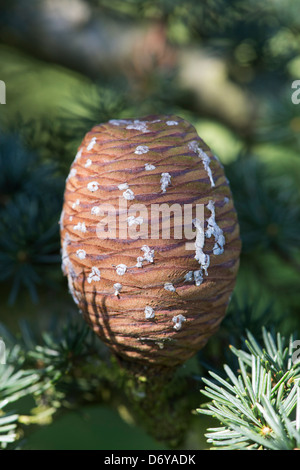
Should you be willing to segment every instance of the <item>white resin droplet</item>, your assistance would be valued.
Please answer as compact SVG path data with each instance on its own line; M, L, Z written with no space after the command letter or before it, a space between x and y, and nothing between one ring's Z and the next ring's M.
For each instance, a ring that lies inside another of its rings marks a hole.
M109 121L109 123L116 126L125 125L125 124L127 125L131 123L133 121L122 119L113 119Z
M193 280L193 271L189 271L185 276L184 278L185 282L189 282Z
M90 166L91 166L92 162L92 160L91 159L87 159L86 163L85 163L84 167L87 168Z
M137 262L135 266L139 268L143 267L143 264L142 264L144 260L144 258L140 256L138 257L137 258Z
M171 283L165 283L164 285L164 289L171 292L175 292L176 290L173 284Z
M76 251L76 254L79 259L81 259L81 260L86 258L86 254L85 250L81 249L80 249Z
M156 169L155 165L147 163L145 165L145 169L146 171L150 171Z
M148 128L147 127L147 122L143 122L138 120L134 120L134 121L126 126L127 129L132 130L138 130L142 132L149 132Z
M178 122L177 121L173 121L169 120L171 121L166 121L166 124L169 126L178 125Z
M114 295L117 296L118 296L123 286L121 286L123 285L119 283L115 283L113 287L114 287L115 290Z
M160 179L161 186L161 190L164 192L166 192L166 188L170 185L171 181L171 175L168 173L162 173L161 176L161 181Z
M101 210L102 209L98 206L94 206L93 208L92 206L91 213L93 215L99 215Z
M127 266L124 264L120 264L116 266L116 271L119 276L120 274L120 276L125 274L127 270Z
M81 157L82 153L82 149L80 149L77 153L75 157L75 161L74 159L75 162Z
M93 137L90 142L88 146L87 145L87 150L89 151L93 149L93 148L96 143L96 137Z
M173 328L177 330L177 331L181 329L182 325L182 323L186 321L186 319L183 315L179 314L179 315L174 316L172 320L174 324Z
M155 317L155 313L152 307L148 306L146 306L144 311L145 315L146 320L147 319L151 319Z
M143 154L148 153L149 149L149 147L145 145L141 145L141 146L136 147L136 149L134 153L139 155Z
M70 261L69 258L67 248L70 243L70 239L68 234L66 234L65 238L64 238L61 251L62 265L61 265L63 273L66 275L67 274L67 270L66 269Z
M72 208L75 209L77 205L78 206L80 204L80 200L78 199L72 204Z
M196 254L195 255L195 259L198 261L207 276L207 267L208 269L210 263L210 259L209 255L204 253L203 251L205 239L205 234L200 222L197 218L192 221L196 229L196 233L195 250Z
M92 270L87 279L87 283L96 282L100 281L100 270L96 267L92 267Z
M189 143L189 149L198 154L198 155L201 159L203 163L203 165L209 177L211 184L212 187L216 186L215 185L212 175L212 173L209 165L210 163L210 159L208 155L200 148L197 142L198 141L193 141Z
M124 199L129 200L133 200L134 198L134 194L132 190L131 189L127 189L127 190L123 192L123 195Z
M141 249L144 253L144 260L145 260L152 263L154 262L154 250L152 249L150 249L150 247L146 245L144 245Z
M202 284L203 280L203 273L202 269L194 271L189 271L185 276L185 282L190 282L194 281L196 286L200 286Z
M94 192L98 190L99 186L97 182L95 181L91 181L93 182L89 182L87 186L87 189L92 192Z
M119 185L118 184L118 189L121 190L125 190L129 188L128 184L127 183L123 183Z
M127 218L128 224L129 226L136 225L140 225L142 224L144 219L142 219L144 218L140 216L138 217L130 216Z
M214 236L215 240L215 244L213 248L213 254L218 255L222 254L224 252L225 238L223 234L223 230L220 228L216 222L215 217L215 210L214 203L211 199L206 207L211 211L211 215L207 221L208 226L205 234L207 238Z
M71 169L67 178L67 180L68 180L73 177L76 176L77 171L76 168L71 168Z
M196 270L198 271L194 271L194 278L195 284L196 286L200 286L202 284L203 280L203 274L202 270Z
M80 223L82 222L77 222L79 223L72 228L75 230L76 230L80 231L84 233L86 232L86 226L84 222Z

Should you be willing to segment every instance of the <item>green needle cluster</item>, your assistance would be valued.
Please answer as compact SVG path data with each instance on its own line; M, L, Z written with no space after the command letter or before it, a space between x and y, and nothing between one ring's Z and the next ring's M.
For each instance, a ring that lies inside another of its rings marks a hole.
M210 372L212 379L203 378L206 386L201 392L212 401L196 411L202 414L210 415L219 420L222 426L209 429L206 435L209 444L218 449L255 449L290 450L300 447L300 362L293 361L294 343L292 336L287 342L279 333L276 339L263 328L263 348L259 345L255 338L248 332L248 338L245 342L247 350L238 349L231 347L232 352L238 359L238 370L236 374L226 364L224 368L226 377Z

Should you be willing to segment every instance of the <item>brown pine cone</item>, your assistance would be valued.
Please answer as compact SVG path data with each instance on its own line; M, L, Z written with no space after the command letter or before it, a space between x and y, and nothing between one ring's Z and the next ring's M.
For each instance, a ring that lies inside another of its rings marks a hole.
M194 127L183 119L176 116L149 116L141 119L115 120L96 126L86 134L73 163L66 183L65 196L61 220L61 230L63 270L68 277L69 289L88 323L104 342L120 357L145 364L172 366L179 365L195 354L217 330L224 315L235 284L241 246L238 222L230 189L221 164L208 147L199 137Z

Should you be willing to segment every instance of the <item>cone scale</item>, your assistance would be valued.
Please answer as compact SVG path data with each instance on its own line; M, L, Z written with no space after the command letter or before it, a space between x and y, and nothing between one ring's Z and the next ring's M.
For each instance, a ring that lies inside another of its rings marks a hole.
M200 350L217 330L223 318L235 284L241 247L238 222L229 185L222 166L191 124L177 116L148 116L140 119L113 120L94 127L83 139L67 179L61 221L62 266L64 274L68 277L69 290L88 324L118 357L141 364L173 367L181 364ZM186 236L186 229L193 229L193 238Z

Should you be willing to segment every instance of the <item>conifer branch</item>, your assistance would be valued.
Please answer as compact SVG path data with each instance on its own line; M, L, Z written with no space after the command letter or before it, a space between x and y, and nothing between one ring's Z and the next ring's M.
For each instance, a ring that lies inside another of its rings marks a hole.
M254 449L291 450L299 447L300 441L299 415L300 411L300 362L293 362L293 336L287 341L278 333L275 339L267 330L263 328L263 346L259 345L255 338L248 332L245 344L248 351L231 347L231 351L238 358L239 370L235 373L225 364L224 369L227 377L223 379L220 375L210 372L211 379L202 378L206 386L201 392L211 400L196 411L201 414L206 414L212 416L220 421L222 426L208 429L206 435L207 441L216 449Z

